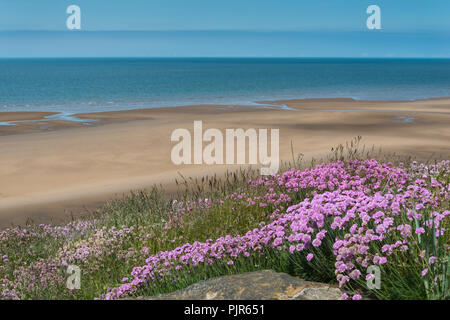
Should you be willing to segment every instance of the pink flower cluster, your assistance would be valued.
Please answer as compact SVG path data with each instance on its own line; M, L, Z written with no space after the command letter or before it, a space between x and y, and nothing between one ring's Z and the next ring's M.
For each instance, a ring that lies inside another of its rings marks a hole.
M434 229L435 237L441 237L445 230L442 226L442 221L449 215L450 211L439 212L435 210L441 202L449 200L449 185L443 185L433 178L429 181L416 179L401 168L392 168L390 164L381 164L374 160L362 161L355 160L347 164L340 162L320 165L313 169L302 170L291 170L282 174L250 181L250 185L254 187L264 185L279 193L311 190L312 196L289 208L284 212L277 213L271 223L247 232L243 235L221 237L213 241L187 243L170 251L160 252L147 258L145 265L136 267L131 272L132 280L118 287L109 289L102 298L115 299L133 294L144 286L155 285L157 280L170 278L175 281L178 273L184 271L190 272L200 264L212 265L216 262L226 263L231 266L236 258L263 254L268 250L286 250L292 254L300 252L305 254L307 261L315 260L313 251L322 248L325 238L333 234L331 253L335 258L336 278L341 287L351 281L362 277L369 265L384 265L389 263L389 257L397 251L404 252L414 247L417 235ZM236 193L231 197L241 199L253 206L253 200L244 193ZM287 198L283 195L270 197L275 202L282 206ZM353 300L361 299L360 295L354 295ZM380 252L373 248L382 248Z
M40 239L50 237L56 240L59 239L69 239L82 237L86 233L95 229L97 221L95 220L79 221L74 221L62 226L54 226L45 224L41 224L36 228L33 229L29 228L24 228L18 227L10 228L0 231L0 242L5 242L9 240L24 241L31 239Z

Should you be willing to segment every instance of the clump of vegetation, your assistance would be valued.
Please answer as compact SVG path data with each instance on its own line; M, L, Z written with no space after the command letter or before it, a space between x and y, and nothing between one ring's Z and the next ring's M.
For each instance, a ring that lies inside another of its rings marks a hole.
M386 155L372 149L359 148L360 136L347 144L333 149L332 154L323 160L305 164L300 156L285 164L282 174L259 178L256 170L249 169L229 172L223 177L205 177L199 180L182 178L179 194L169 197L158 188L131 194L121 200L111 202L87 219L73 221L65 225L36 225L31 223L24 227L14 227L0 232L0 297L4 299L85 299L102 298L111 299L165 293L184 288L197 281L217 276L266 269L271 269L300 276L308 280L337 283L345 293L342 299L368 297L383 299L444 299L449 297L449 193L450 161L420 164L410 159L404 162L390 154L395 163L386 162ZM69 290L66 286L68 265L77 265L81 271L81 290ZM380 275L380 286L366 285Z

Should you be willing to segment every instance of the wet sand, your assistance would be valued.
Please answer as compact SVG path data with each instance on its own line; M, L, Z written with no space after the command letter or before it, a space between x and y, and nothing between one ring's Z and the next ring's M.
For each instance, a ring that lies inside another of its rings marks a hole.
M361 134L364 145L382 147L385 151L414 156L419 159L438 158L450 159L450 98L403 102L377 101L355 101L351 99L312 99L269 102L274 107L234 106L194 106L120 111L74 115L79 118L97 120L87 123L44 119L53 113L0 113L0 122L8 121L31 120L0 127L0 227L24 223L28 217L39 223L66 221L71 214L78 215L98 207L108 199L119 197L124 193L158 184L166 185L170 189L174 189L173 182L179 175L195 177L214 172L220 173L228 169L235 169L239 166L175 165L170 161L170 151L175 144L170 141L172 131L178 128L185 128L192 132L194 120L203 120L203 131L209 128L226 129L271 128L280 130L280 158L287 160L291 159L291 141L295 152L305 154L305 158L318 157L328 152L332 147Z

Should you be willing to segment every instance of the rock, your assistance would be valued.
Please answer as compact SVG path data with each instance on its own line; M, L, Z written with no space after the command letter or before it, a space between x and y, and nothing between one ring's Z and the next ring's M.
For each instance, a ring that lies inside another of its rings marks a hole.
M336 286L320 283L307 281L284 273L280 273L270 270L262 270L248 273L218 277L196 283L184 289L167 294L162 294L151 297L143 298L151 300L336 300L340 299L342 292Z

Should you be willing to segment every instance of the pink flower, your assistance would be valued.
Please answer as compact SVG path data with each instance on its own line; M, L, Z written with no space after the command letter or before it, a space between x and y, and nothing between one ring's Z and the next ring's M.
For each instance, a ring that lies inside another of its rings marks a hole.
M348 300L349 298L348 294L347 293L343 293L341 297L341 300Z
M314 257L315 256L311 253L309 253L306 258L308 260L306 261L311 261Z
M421 234L425 233L425 229L421 227L420 227L415 230L415 234Z
M276 238L273 243L275 247L276 246L280 246L282 243L282 238Z
M361 272L360 271L356 269L357 270L353 270L350 274L350 277L353 279L357 279L361 276Z

